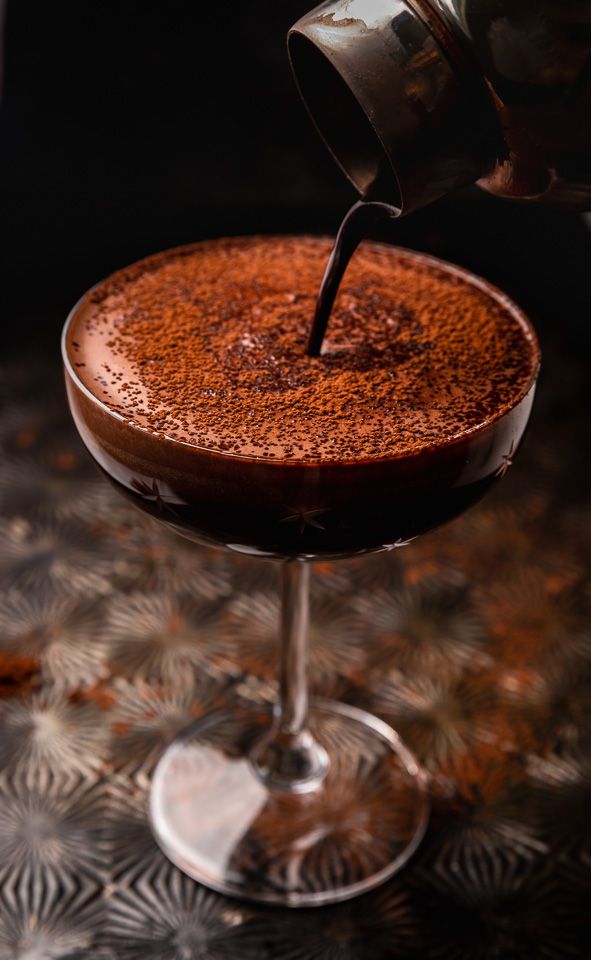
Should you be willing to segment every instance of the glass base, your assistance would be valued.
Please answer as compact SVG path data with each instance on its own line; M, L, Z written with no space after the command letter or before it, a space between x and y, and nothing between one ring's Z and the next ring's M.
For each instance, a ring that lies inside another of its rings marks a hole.
M168 857L187 874L212 889L239 898L294 907L321 905L350 899L384 882L404 865L415 850L425 832L429 807L424 776L396 733L377 718L359 709L335 702L318 701L310 711L310 731L329 756L327 775L293 792L268 785L250 760L254 748L269 731L273 721L271 710L240 705L209 716L197 722L167 749L155 769L150 800L151 823L156 839Z

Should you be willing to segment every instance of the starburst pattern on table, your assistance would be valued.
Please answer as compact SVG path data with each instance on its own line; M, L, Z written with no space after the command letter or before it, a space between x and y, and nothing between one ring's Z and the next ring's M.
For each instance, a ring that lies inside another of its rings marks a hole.
M334 567L348 581L348 586L344 587L340 592L354 596L362 594L366 591L373 593L382 590L390 593L401 589L403 585L403 566L401 562L401 552L380 552L334 563Z
M38 663L43 677L60 688L71 690L95 684L108 674L106 656L107 650L103 637L103 618L100 604L75 602L72 597L12 590L0 597L0 650L16 659L24 657Z
M381 960L411 957L450 960L584 960L591 955L590 723L589 566L591 562L591 511L580 459L588 429L583 407L569 400L573 377L555 377L561 414L552 425L555 394L543 405L517 463L486 501L452 524L399 550L336 564L313 564L315 600L357 608L345 631L313 638L327 664L338 658L354 702L373 707L372 698L384 696L384 714L431 756L434 811L428 837L400 880L343 906L307 911L250 909L209 893L180 874L156 848L146 815L149 774L160 743L211 703L207 675L211 670L226 702L226 682L251 706L270 704L275 696L275 635L247 650L228 637L228 604L260 594L277 614L278 565L205 551L154 524L94 475L70 423L59 377L49 384L45 359L37 365L0 363L0 485L8 515L0 516L0 709L0 869L0 960ZM161 660L140 621L146 608L168 630L156 607L166 593L192 596L204 630L190 616L169 660ZM419 624L431 609L446 629L431 634ZM302 523L298 510L285 508L290 528L297 537ZM263 679L242 672L256 658L265 669ZM101 625L102 608L115 611L107 637ZM303 534L321 536L322 531L304 522ZM246 602L241 639L249 642ZM188 653L194 637L199 655ZM437 716L444 731L436 738ZM325 526L322 514L309 518Z
M583 756L591 744L591 678L586 660L575 658L573 662L560 664L553 660L541 664L537 670L524 666L497 672L503 684L503 710L507 715L510 710L514 723L523 731L521 739L524 748L533 753L557 753ZM507 682L511 688L507 691Z
M166 589L152 595L134 594L115 598L109 605L103 632L113 670L124 676L135 676L141 679L193 684L195 670L216 676L238 671L235 647L224 635L220 628L220 607L215 601L203 600L188 593Z
M537 816L535 793L526 775L525 763L515 755L506 757L491 745L486 745L482 750L454 758L448 769L448 776L441 776L432 783L434 803L431 838L423 845L418 861L419 874L429 878L429 885L447 890L450 875L460 887L474 883L474 872L481 868L497 878L515 874L522 878L539 873L548 863L549 846Z
M100 931L106 920L105 904L101 886L87 880L66 880L60 884L47 883L43 877L37 874L4 884L0 899L0 960L87 960L114 960L112 954L98 945Z
M105 824L105 837L110 855L109 864L109 883L112 888L127 887L155 868L156 863L167 863L165 856L156 843L148 818L148 800L150 781L148 776L139 776L131 777L118 773L107 783L108 809L108 818Z
M468 598L471 584L463 563L463 558L449 555L447 549L449 542L447 534L450 528L446 527L441 530L433 531L429 536L419 537L406 549L398 552L392 561L399 569L400 585L404 587L438 591L445 589ZM461 516L452 526L452 531L462 526L465 518Z
M473 684L471 678L421 675L410 677L394 671L383 682L377 682L365 696L364 707L382 717L395 729L428 769L439 769L452 755L463 754L470 750L477 750L496 736L495 724L494 699L488 690Z
M249 960L263 960L268 955L249 935L249 922L252 912L248 908L205 890L162 858L158 858L131 887L115 888L109 901L108 912L109 931L108 942L120 960L230 960L240 957Z
M228 867L245 871L254 889L272 890L276 888L312 893L341 884L344 876L349 884L378 871L393 860L409 841L416 827L417 793L401 773L399 761L385 752L380 756L349 756L345 743L341 748L342 756L333 759L334 780L329 773L312 812L296 797L281 793L274 797L235 853ZM396 796L396 802L385 808L383 800L385 790Z
M0 780L0 878L24 876L28 874L44 877L46 883L61 882L64 877L88 876L98 882L104 882L108 865L108 854L104 832L106 808L105 786L99 780L87 779L82 775L68 777L60 774L49 779L43 772L28 771Z
M560 665L591 655L591 598L585 584L565 582L532 564L516 573L509 581L494 582L474 593L477 606L497 644L497 649L506 663Z
M108 730L105 725L104 712L96 701L70 697L62 689L48 686L25 700L10 699L0 703L0 727L2 734L0 741L0 770L24 769L44 770L48 773L58 770L69 774L76 772L91 776L105 764L108 751Z
M490 503L492 497L434 535L441 544L440 550L447 559L465 571L470 585L488 584L501 578L504 573L508 578L531 562L539 530L539 517L533 518L510 503Z
M551 838L554 850L562 858L573 860L584 865L589 872L589 881L591 886L591 825L588 813L591 802L591 761L588 748L581 758L550 755L543 758L533 755L528 758L528 772L536 800L536 817L545 835Z
M332 713L326 723L319 711L312 719L311 728L319 742L331 751L331 764L321 792L316 795L313 810L306 800L306 795L278 791L269 795L266 804L236 847L226 869L230 875L234 869L244 874L253 890L269 893L279 888L307 894L342 884L344 877L350 885L390 864L406 846L420 824L423 811L415 778L409 778L406 768L398 755L360 724L352 724L348 718ZM239 709L231 717L225 735L226 753L232 755L235 744L241 756L245 747L255 742L269 725L269 711L241 716ZM211 775L211 756L197 748L191 755L191 782L196 786L202 777ZM390 805L384 805L384 792L397 799Z
M13 517L60 519L78 518L82 519L91 518L93 507L100 504L105 484L97 477L90 475L85 461L83 470L76 470L77 461L70 462L64 453L62 467L51 466L28 459L21 459L3 463L0 472L0 516Z
M345 677L362 668L365 662L364 641L364 629L355 629L346 600L325 595L315 598L312 604L310 627L310 648L311 680L316 692L328 695L337 677ZM224 628L228 637L234 642L240 663L245 671L266 679L275 678L278 661L278 636L280 617L280 604L278 594L257 592L253 594L240 593L228 604Z
M551 874L543 867L533 872L524 871L520 862L505 863L474 857L469 877L460 872L448 871L444 878L425 873L420 879L426 888L433 885L437 890L436 910L431 913L427 955L437 960L517 960L542 957L546 960L566 960L587 956L581 952L584 942L589 943L589 928L573 927L584 908L581 898L574 897L555 874Z
M487 648L487 639L483 624L463 590L453 589L447 583L429 584L418 587L405 587L394 591L378 590L359 595L354 602L356 612L366 626L368 655L371 667L382 675L390 669L427 673L454 672L468 667L474 669L485 666L491 661Z
M119 530L118 540L120 547L117 560L116 581L119 590L150 593L168 588L181 592L193 593L198 597L220 601L231 595L234 570L230 559L225 553L197 545L155 524L151 520L146 523L132 523L123 530ZM132 521L138 520L138 512L131 507Z
M10 520L0 520L0 583L3 587L16 586L23 591L30 591L36 594L68 593L76 598L103 595L110 592L113 573L113 559L114 543L96 537L91 539L86 526L72 522L53 520L35 522L20 517Z
M319 910L299 911L274 910L265 912L260 911L255 922L259 933L259 942L269 943L272 957L284 960L375 960L382 957L391 960L401 960L416 956L417 943L421 941L422 920L413 903L406 884L390 881L371 894L346 903Z
M116 769L134 775L141 771L146 783L156 761L174 737L201 717L223 705L228 694L227 685L218 683L205 676L190 685L170 684L166 685L148 684L141 680L130 683L120 679L115 686L116 704L111 713L111 752Z
M281 565L275 561L262 558L253 563L252 558L236 554L232 556L231 572L232 570L231 591L231 598L241 594L257 594L276 595L280 589L280 579Z

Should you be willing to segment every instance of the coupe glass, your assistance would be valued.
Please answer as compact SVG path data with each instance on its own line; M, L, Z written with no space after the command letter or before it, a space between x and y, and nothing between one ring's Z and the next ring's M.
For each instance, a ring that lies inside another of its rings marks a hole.
M86 297L75 307L65 325L62 346L70 408L81 437L97 464L119 491L152 516L190 538L241 553L274 558L282 562L282 609L279 633L279 695L274 711L239 700L194 724L168 747L155 769L150 798L152 830L164 851L183 871L215 890L245 899L294 906L311 906L345 900L377 886L401 868L416 849L426 828L429 807L425 776L396 733L378 718L351 706L326 700L309 704L307 681L310 561L397 548L464 511L507 471L523 435L531 409L539 363L537 340L525 316L502 293L466 271L416 253L417 264L425 261L477 287L511 313L524 331L524 349L530 351L531 377L509 407L464 434L416 454L361 461L296 462L232 455L150 434L107 408L77 376L72 341L72 327Z

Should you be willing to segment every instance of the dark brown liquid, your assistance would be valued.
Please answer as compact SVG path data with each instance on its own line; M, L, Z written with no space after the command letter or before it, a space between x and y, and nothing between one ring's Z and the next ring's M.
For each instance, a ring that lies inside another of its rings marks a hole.
M77 308L66 337L70 405L83 440L100 467L122 492L153 516L193 538L247 552L283 557L335 557L398 545L460 513L483 494L510 464L527 423L539 360L535 337L517 310L495 291L463 272L415 254L369 244L360 250L348 274L332 317L332 340L319 358L305 355L306 335L327 243L313 238L256 238L213 242L157 256L115 275L86 297ZM336 253L326 289L335 292L352 244L344 242ZM377 211L351 213L357 238L366 229L360 220ZM184 422L165 422L173 409Z
M322 280L316 305L314 317L306 352L311 356L319 356L330 317L340 285L350 261L357 248L374 225L385 219L396 219L400 214L399 209L385 203L359 201L348 211L340 225Z
M421 457L410 468L406 465L368 463L349 469L335 467L323 471L320 482L312 484L301 474L292 475L288 467L268 474L254 466L241 474L244 488L239 492L233 480L236 465L207 462L201 464L208 481L217 482L216 496L193 492L191 502L134 476L124 484L115 480L115 472L102 469L119 491L144 511L191 540L208 545L224 546L234 552L273 558L316 558L333 559L404 546L416 537L459 516L484 496L500 474L504 460L479 479L461 478L463 462L478 448L465 444L436 458ZM520 437L529 413L529 400L496 436L488 432L487 442L508 450L517 445L512 436ZM311 491L302 497L301 490L308 486Z

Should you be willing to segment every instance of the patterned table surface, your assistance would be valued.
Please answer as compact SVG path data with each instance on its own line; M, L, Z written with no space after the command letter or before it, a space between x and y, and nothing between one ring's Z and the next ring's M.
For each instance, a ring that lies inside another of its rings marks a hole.
M321 910L293 911L246 906L207 891L175 869L156 848L146 821L146 796L155 759L176 732L229 696L265 701L273 696L278 603L275 565L193 547L127 507L95 473L69 422L59 375L31 362L1 368L0 579L0 960L116 960L381 960L413 957L461 960L589 957L591 953L591 589L589 578L591 514L581 453L590 431L578 402L582 372L564 365L547 374L525 448L507 477L488 499L460 520L402 550L348 563L315 565L312 640L313 689L374 711L398 729L430 772L433 813L427 837L408 869L379 890L349 903Z

